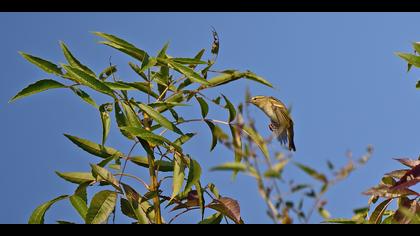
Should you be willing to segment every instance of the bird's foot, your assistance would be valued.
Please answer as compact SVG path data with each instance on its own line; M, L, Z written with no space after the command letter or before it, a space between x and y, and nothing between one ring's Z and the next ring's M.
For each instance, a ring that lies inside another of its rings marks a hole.
M275 128L275 125L271 123L272 124L268 124L270 125L268 126L271 132L272 131L273 132Z

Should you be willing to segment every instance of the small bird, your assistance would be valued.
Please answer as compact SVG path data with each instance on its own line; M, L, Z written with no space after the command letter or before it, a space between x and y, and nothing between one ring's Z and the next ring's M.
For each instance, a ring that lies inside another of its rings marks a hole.
M271 120L271 124L269 125L269 129L273 132L282 145L288 143L288 147L290 151L297 151L294 142L294 137L293 122L285 105L279 100L273 97L265 96L256 96L251 98L248 102L255 105L263 111Z

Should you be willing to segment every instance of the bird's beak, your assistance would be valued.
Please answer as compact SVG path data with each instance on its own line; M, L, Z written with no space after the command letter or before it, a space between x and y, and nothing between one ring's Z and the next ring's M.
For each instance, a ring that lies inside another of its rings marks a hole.
M249 100L245 102L248 104L252 104L252 100Z

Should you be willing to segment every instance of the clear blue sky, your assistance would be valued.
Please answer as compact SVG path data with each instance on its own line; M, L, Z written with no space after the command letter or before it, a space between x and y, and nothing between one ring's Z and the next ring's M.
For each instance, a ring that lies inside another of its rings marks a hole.
M420 40L420 14L414 13L184 13L0 13L0 26L2 33L0 40L0 66L0 120L2 160L0 165L2 193L0 197L0 223L25 223L35 206L60 194L71 194L75 187L56 176L54 171L89 171L87 163L99 161L95 157L85 154L67 140L62 134L68 133L100 142L101 130L98 112L82 102L69 91L62 90L50 91L8 104L9 99L28 84L48 76L24 60L17 52L22 51L57 62L64 62L58 42L63 39L80 60L98 72L108 65L108 58L112 55L113 63L125 66L130 59L105 46L97 44L98 39L89 31L101 31L117 35L154 54L169 40L170 44L169 54L180 56L192 56L202 48L208 49L211 43L210 29L213 25L220 35L221 47L217 68L249 69L271 81L278 88L274 90L246 81L224 87L220 91L231 96L234 103L242 101L245 88L249 85L253 94L273 95L292 105L297 149L295 159L324 170L327 158L337 163L344 163L346 150L352 150L355 156L363 154L367 145L372 144L375 150L373 158L367 166L354 173L350 178L333 188L327 197L331 200L327 206L333 217L350 217L354 207L366 206L367 198L360 193L378 182L383 173L401 167L392 157L417 157L419 153L420 92L414 88L420 73L415 70L406 74L406 64L394 55L395 51L411 51L411 42ZM233 183L225 173L205 171L205 178L216 183L224 195L236 197L240 202L244 221L255 223L271 223L265 215L265 206L258 195L253 180L242 175ZM233 159L221 148L208 154L209 142L207 127L194 126L202 135L191 142L187 150L207 168ZM63 202L54 207L46 216L46 222L52 222L56 219L75 220L78 215ZM114 125L108 144L124 150L129 146L120 136ZM255 109L259 129L268 134L266 117ZM291 171L289 177L307 180L303 173ZM212 111L210 117L225 119L227 114ZM178 222L195 222L184 217ZM191 116L199 116L199 111L191 111ZM120 77L132 75L121 71ZM316 216L312 222L320 222Z

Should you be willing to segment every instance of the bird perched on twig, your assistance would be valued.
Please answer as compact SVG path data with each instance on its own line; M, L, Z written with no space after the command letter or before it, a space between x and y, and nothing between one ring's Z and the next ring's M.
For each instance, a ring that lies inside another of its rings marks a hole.
M262 110L271 120L271 124L269 125L269 129L273 132L282 145L288 143L288 147L290 151L297 151L294 142L294 137L293 122L285 105L279 100L273 97L265 96L256 96L247 101L252 104L253 104Z

